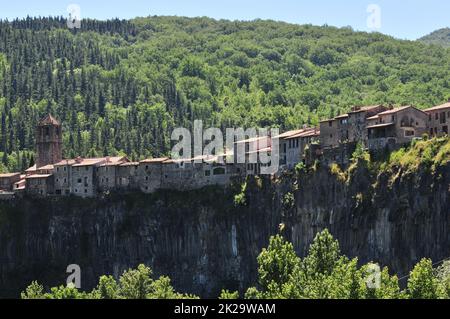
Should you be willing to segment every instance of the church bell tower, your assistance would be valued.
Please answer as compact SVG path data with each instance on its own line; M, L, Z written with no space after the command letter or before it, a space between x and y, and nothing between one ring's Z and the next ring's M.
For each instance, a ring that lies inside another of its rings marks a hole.
M40 121L37 126L36 131L36 149L37 153L36 160L36 167L39 168L45 165L59 163L62 159L62 134L61 125L53 116L49 114Z

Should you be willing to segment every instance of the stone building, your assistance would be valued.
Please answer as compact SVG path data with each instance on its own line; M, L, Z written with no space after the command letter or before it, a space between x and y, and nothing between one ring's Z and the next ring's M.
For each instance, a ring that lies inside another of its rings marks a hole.
M21 177L21 174L19 173L7 173L5 174L0 174L0 190L3 191L12 191L14 188L14 184L20 181Z
M270 136L259 136L237 141L234 144L233 154L234 160L234 164L241 166L244 170L246 175L259 175L261 171L261 167L264 165L261 160L261 154L270 156L272 148L272 140Z
M117 189L134 190L139 190L140 188L139 162L130 162L124 161L117 166Z
M421 138L427 131L427 126L429 117L427 113L412 106L403 106L380 113L372 117L368 118L367 131L368 129L368 145L369 149L381 149L387 147L393 147L397 145L403 145L409 143L415 138Z
M139 176L141 177L140 184L140 190L146 193L151 193L158 189L160 189L162 185L163 163L169 160L169 158L165 157L163 158L159 158L147 159L139 162Z
M317 128L302 128L304 129L291 131L278 135L280 136L274 137L279 139L280 161L280 166L289 169L293 169L299 162L304 162L305 158L305 152L306 147L312 143L316 143L319 141L320 133Z
M430 137L435 136L443 136L449 134L450 120L450 99L449 102L441 105L430 108L424 110L424 112L428 114L428 130Z
M53 116L49 114L41 120L38 124L36 128L36 150L37 154L36 159L36 167L39 168L47 165L56 163L62 161L62 132L61 125Z
M367 119L380 113L388 110L388 108L382 105L373 105L375 106L370 106L354 107L351 112L348 113L348 142L353 143L361 143L365 146L367 146L368 137L366 128L367 124Z
M51 174L34 174L32 175L26 176L25 181L26 179L26 192L32 195L45 196L54 194L54 176Z
M349 113L340 115L332 119L326 120L320 122L320 143L323 149L329 149L336 148L345 143L361 143L366 146L368 138L366 127L368 118L387 110L387 108L382 105L375 105L373 106L358 106L353 108Z

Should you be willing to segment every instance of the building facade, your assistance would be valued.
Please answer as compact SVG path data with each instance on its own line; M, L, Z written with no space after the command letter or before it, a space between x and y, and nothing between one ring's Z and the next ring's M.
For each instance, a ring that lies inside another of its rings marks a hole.
M62 159L62 130L61 125L53 116L49 114L41 120L38 124L36 128L36 150L37 154L36 159L36 167L39 168L43 166L60 162Z
M409 143L415 138L421 138L427 132L428 116L425 112L412 106L404 106L402 107L396 108L378 114L372 117L368 118L368 124L367 126L369 142L368 149L380 149L388 146L403 145Z
M427 109L423 111L428 114L428 131L430 136L443 136L449 134L450 120L450 101L444 104Z

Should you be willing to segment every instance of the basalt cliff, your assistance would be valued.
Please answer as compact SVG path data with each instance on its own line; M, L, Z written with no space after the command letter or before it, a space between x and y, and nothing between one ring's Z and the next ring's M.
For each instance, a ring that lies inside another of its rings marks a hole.
M327 227L339 241L343 252L350 257L358 256L361 262L376 261L400 275L406 274L419 259L427 257L437 261L450 256L450 163L433 170L419 168L413 172L400 168L374 173L364 165L358 165L346 173L318 167L283 176L277 179L249 178L243 187L239 184L226 189L212 187L190 192L159 192L151 195L137 194L107 194L96 199L60 198L25 198L0 202L0 297L16 297L34 279L50 287L64 283L67 276L66 269L69 264L78 264L81 268L82 288L89 289L96 285L99 276L105 274L120 275L124 270L142 263L151 266L156 274L170 276L174 285L179 291L195 293L203 297L216 297L222 288L245 290L248 286L256 284L257 268L256 257L268 243L269 237L280 231L292 242L300 255L304 255L317 232ZM241 201L235 201L236 194L241 193Z

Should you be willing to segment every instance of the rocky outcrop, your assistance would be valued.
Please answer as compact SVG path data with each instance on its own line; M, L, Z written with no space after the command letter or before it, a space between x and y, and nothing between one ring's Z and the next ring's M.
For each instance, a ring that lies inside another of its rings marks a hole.
M110 195L95 199L62 198L42 199L24 198L16 201L0 203L0 296L16 297L33 279L50 286L64 283L67 276L66 266L77 263L81 268L82 288L89 289L96 285L98 276L104 274L120 275L125 269L144 263L151 266L157 275L169 275L178 290L198 294L204 297L216 297L222 288L243 290L256 283L257 269L256 258L262 248L267 246L270 235L277 234L280 223L284 223L284 233L294 244L299 254L304 255L315 234L327 227L340 242L342 251L350 257L358 256L361 262L377 261L399 274L405 274L421 257L429 257L436 261L450 255L450 235L449 231L450 203L449 199L450 165L446 166L433 173L422 171L407 173L399 169L393 172L374 175L362 165L344 178L323 168L296 176L286 176L276 181L252 179L248 181L245 194L245 203L235 206L234 197L241 187L232 187L228 189L210 188L189 192L161 192L150 195L138 194Z

